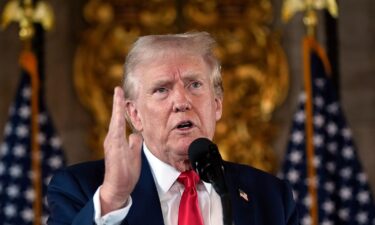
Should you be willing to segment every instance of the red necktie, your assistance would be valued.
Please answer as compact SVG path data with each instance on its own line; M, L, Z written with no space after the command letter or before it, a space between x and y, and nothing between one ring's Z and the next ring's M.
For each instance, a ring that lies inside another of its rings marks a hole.
M177 178L180 183L184 184L185 188L180 202L178 220L178 225L203 225L203 220L201 215L199 206L198 201L198 196L196 188L196 185L199 181L199 176L192 170L184 172Z

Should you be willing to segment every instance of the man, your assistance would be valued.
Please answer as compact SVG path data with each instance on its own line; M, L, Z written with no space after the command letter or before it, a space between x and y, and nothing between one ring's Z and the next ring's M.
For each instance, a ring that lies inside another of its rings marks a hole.
M204 137L213 140L216 122L221 118L223 93L219 62L211 52L215 42L207 32L171 35L157 35L141 37L134 44L127 57L125 67L125 78L123 88L115 87L111 122L104 144L105 160L85 163L67 168L54 176L48 188L48 202L50 209L49 224L127 224L183 225L182 218L193 211L197 211L196 219L191 219L185 224L221 225L223 215L220 198L210 184L197 180L192 192L197 193L196 207L183 212L185 183L180 181L182 174L192 174L187 152L191 142L197 138ZM234 225L270 225L297 224L296 208L290 190L287 184L268 174L246 166L224 162L225 176L231 197ZM128 142L124 136L126 129L126 117L135 132L129 136Z

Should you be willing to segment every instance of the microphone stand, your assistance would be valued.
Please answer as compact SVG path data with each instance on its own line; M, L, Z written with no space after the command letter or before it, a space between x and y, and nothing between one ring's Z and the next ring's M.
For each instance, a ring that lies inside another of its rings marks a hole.
M215 190L219 195L221 200L223 216L223 225L233 225L232 211L230 194L229 193L226 185L224 180L221 181L223 182L215 182L210 175L208 175L208 179L212 182L210 182L213 186Z
M191 143L189 147L189 158L192 163L192 167L196 170L202 180L211 183L214 189L220 197L222 206L223 218L223 225L233 225L231 202L231 200L226 183L224 173L224 167L222 159L220 154L216 145L206 138L198 138Z

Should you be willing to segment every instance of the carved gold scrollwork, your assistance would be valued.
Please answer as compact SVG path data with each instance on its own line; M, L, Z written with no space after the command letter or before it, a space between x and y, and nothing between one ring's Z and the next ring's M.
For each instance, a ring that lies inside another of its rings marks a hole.
M225 94L223 118L218 122L215 139L224 158L233 161L245 163L267 171L276 171L276 161L271 145L276 133L276 127L272 121L272 116L275 110L284 100L288 90L288 69L285 56L280 44L279 38L276 32L271 31L270 24L272 20L272 7L269 0L258 0L250 1L240 0L232 1L204 0L176 1L160 0L142 1L90 0L84 11L85 18L91 24L83 34L81 43L77 51L75 61L75 82L81 101L91 112L95 120L94 126L90 140L97 157L102 156L102 145L108 124L111 110L113 87L120 84L122 79L124 58L130 45L139 35L164 33L183 32L191 30L205 30L211 33L218 41L218 46L215 51L222 63Z

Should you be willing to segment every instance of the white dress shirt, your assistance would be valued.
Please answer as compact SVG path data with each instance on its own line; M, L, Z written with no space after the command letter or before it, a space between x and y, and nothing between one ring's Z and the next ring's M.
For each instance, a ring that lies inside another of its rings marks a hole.
M168 164L163 162L153 155L143 142L143 149L150 166L151 170L156 186L161 205L162 212L165 225L178 225L178 213L180 200L184 189L184 185L178 182L177 179L181 173ZM221 203L219 195L213 189L211 184L200 181L198 185L197 185L198 199L202 217L205 225L223 225L222 216L223 218ZM131 208L132 202L131 196L127 205L123 208L109 213L104 216L101 216L99 194L100 186L94 194L94 219L97 225L118 225L126 216Z

